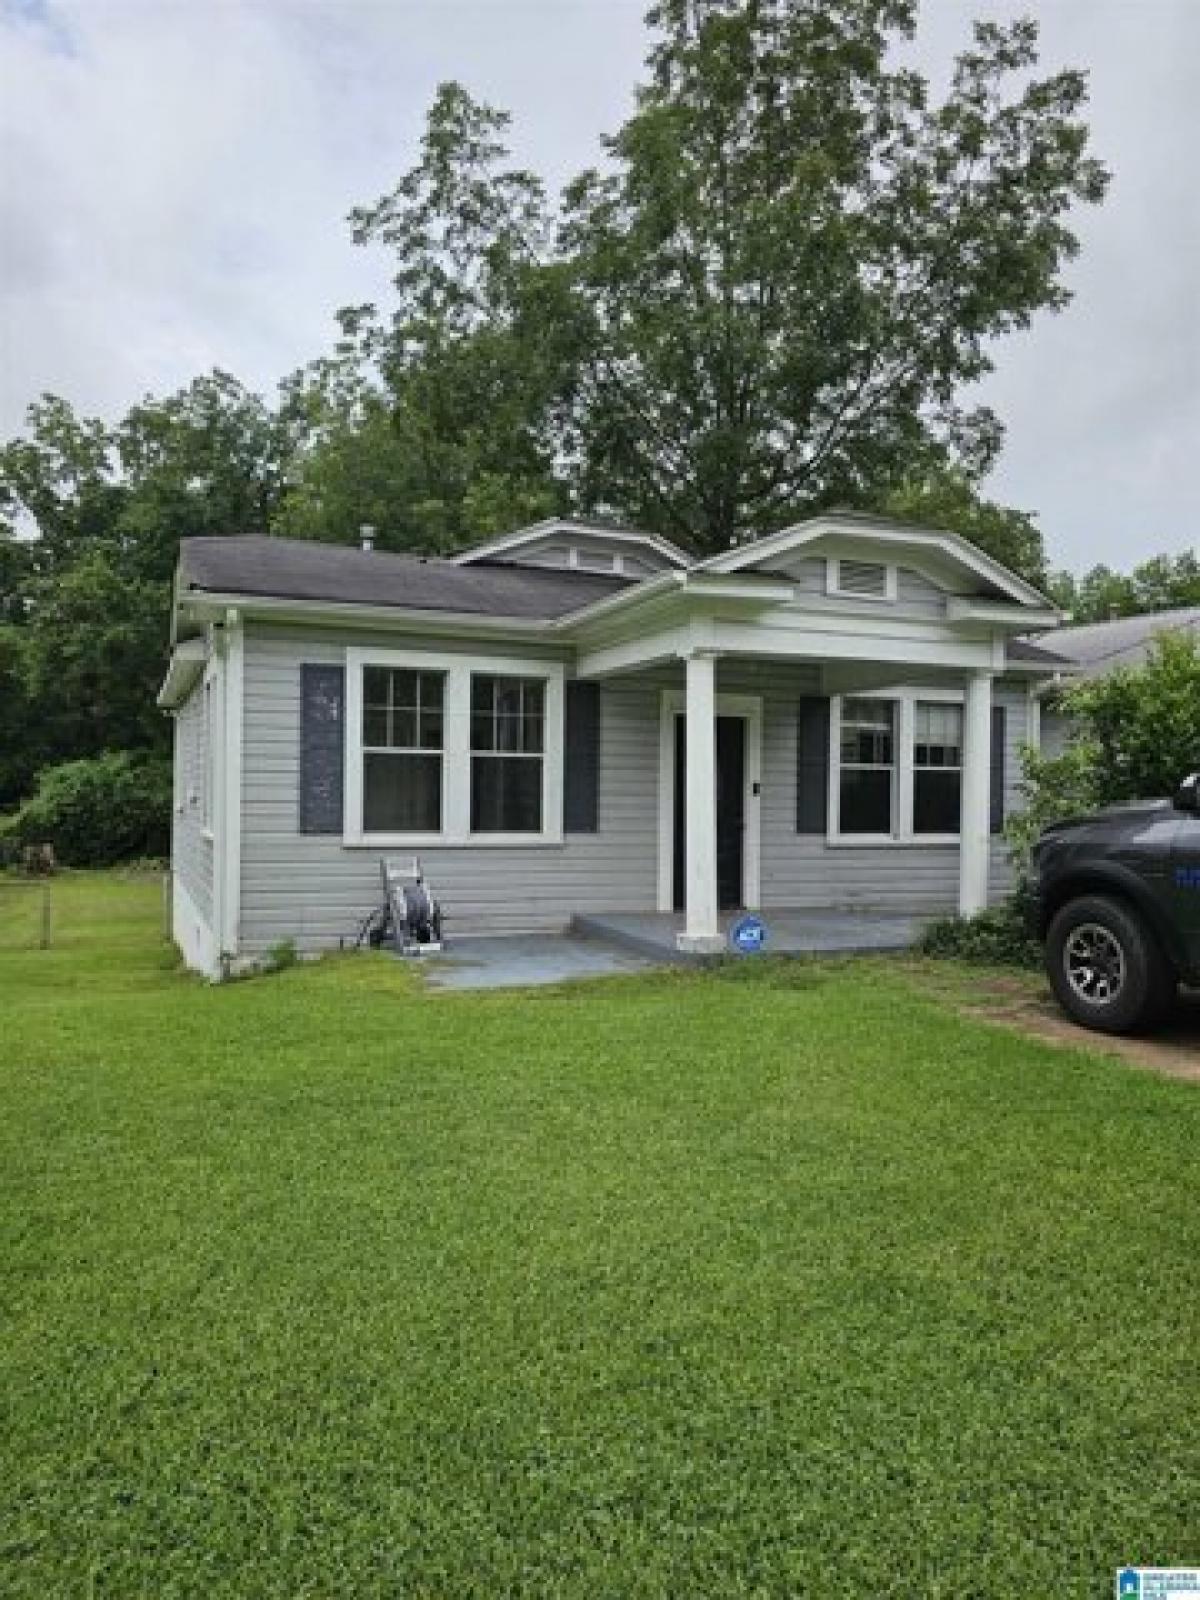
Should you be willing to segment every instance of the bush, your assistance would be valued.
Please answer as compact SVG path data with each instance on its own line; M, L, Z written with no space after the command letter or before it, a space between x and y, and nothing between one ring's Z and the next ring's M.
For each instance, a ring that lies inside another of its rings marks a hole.
M112 752L93 758L74 761L43 769L38 775L35 792L2 827L0 838L18 846L50 842L60 863L76 866L107 866L130 858L165 855L169 849L172 778L170 760L131 752Z
M950 917L939 919L928 926L918 946L922 953L940 959L958 959L980 964L1003 965L1036 968L1041 965L1042 954L1040 946L1027 932L1023 891L1019 891L1005 902L972 918Z

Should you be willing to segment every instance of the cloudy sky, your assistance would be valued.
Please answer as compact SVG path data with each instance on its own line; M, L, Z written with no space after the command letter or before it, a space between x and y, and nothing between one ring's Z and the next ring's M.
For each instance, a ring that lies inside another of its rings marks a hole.
M412 160L424 110L438 81L451 77L514 113L516 153L554 182L595 158L597 136L622 120L644 51L641 0L0 0L0 435L17 432L28 400L50 389L85 410L113 418L147 391L163 392L218 364L263 390L330 343L333 309L379 292L381 263L351 245L343 218L352 205L377 198ZM1079 64L1091 72L1095 147L1115 172L1108 203L1081 219L1082 257L1070 270L1075 304L1004 347L986 396L1008 424L1007 447L990 492L1040 515L1053 561L1080 570L1100 560L1126 567L1158 549L1182 550L1200 544L1200 138L1200 0L925 0L919 55L936 77L965 38L969 17L1035 9L1043 20L1044 65Z

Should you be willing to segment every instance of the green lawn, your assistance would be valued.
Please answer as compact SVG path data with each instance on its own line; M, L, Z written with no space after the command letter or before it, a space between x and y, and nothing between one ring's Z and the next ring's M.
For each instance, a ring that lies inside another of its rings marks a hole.
M79 877L55 883L55 948L31 950L29 898L0 889L0 1272L0 1592L6 1596L295 1597L969 1596L1043 1600L1110 1595L1117 1563L1200 1560L1200 1092L1084 1053L1052 1050L950 1013L888 964L763 964L512 994L425 994L413 974L382 957L345 958L215 990L177 973L161 941L158 883Z

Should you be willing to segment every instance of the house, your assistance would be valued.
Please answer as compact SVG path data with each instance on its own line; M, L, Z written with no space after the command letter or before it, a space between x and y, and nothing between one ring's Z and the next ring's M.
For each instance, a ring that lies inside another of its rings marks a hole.
M958 535L863 515L828 514L701 561L650 533L565 520L546 521L444 560L261 536L185 540L175 586L171 661L158 701L175 718L174 928L188 964L213 976L287 938L304 951L338 946L377 902L380 857L418 853L445 906L452 934L561 929L580 913L676 912L681 950L717 950L727 910L821 907L977 912L1006 886L1003 816L1015 804L1019 746L1039 738L1039 692L1068 665L1050 647L1021 638L1060 620L1045 596Z

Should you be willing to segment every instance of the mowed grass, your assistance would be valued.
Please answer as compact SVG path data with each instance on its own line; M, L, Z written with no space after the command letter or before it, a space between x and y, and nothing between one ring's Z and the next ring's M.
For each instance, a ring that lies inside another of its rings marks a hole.
M766 964L490 996L433 994L386 957L344 958L214 990L173 970L155 881L79 877L55 882L55 947L46 953L0 938L0 1271L0 1592L12 1597L709 1596L1107 1597L1117 1564L1200 1560L1200 1220L1197 1088L1019 1039L943 1010L888 964ZM11 935L17 895L0 896Z

